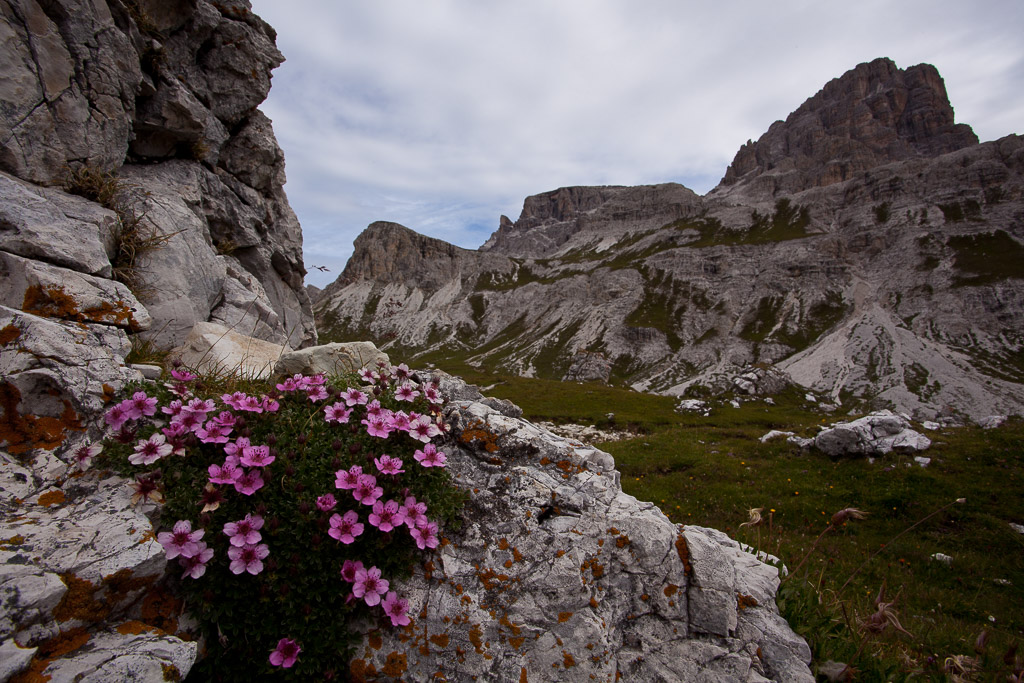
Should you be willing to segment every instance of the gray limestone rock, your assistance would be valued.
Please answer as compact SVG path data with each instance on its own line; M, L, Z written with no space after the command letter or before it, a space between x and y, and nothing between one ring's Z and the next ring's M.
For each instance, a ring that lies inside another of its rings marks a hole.
M311 347L283 354L274 366L274 374L281 376L289 376L300 373L305 374L325 374L329 375L353 372L365 367L374 368L380 363L390 363L387 354L380 352L372 342L348 342L346 343L333 343Z
M107 683L111 681L137 681L141 683L160 683L176 676L183 676L191 669L199 650L199 644L195 642L185 642L175 637L153 631L126 635L114 629L91 635L86 647L49 663L41 673L55 681L74 681L84 683Z
M53 189L36 186L0 172L0 250L27 258L39 260L88 274L106 277L111 276L111 266L106 245L117 221L114 213L84 199L66 194Z
M852 455L883 455L894 450L901 452L920 451L927 449L931 443L930 439L910 428L910 424L907 419L890 411L880 411L850 422L835 423L814 437L814 446L831 457L838 457Z
M288 347L268 342L237 332L217 323L201 322L195 324L182 345L171 352L171 357L181 361L184 366L204 372L255 378L267 378L274 372L274 368L289 351Z

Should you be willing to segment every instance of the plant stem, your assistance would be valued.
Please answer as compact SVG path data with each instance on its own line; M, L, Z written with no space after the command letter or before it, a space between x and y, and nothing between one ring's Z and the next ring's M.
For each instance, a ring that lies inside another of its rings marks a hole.
M849 584L856 575L879 554L887 547L891 545L893 542L931 518L939 514L953 505L966 501L964 498L959 498L954 501L943 506L921 519L895 536L877 550L864 561L850 576L838 591L841 593Z

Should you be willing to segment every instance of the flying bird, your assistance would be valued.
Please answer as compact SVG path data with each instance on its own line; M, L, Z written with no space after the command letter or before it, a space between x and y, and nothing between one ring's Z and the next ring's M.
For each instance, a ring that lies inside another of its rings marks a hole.
M327 267L319 265L312 265L311 268L317 269L323 272L329 272L329 270Z

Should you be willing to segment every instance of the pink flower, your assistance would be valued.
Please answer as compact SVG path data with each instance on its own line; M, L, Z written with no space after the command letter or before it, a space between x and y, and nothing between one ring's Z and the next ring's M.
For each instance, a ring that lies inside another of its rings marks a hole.
M262 408L264 412L271 413L277 412L280 408L280 404L278 401L267 396L265 396L262 401Z
M385 595L389 587L389 581L380 578L381 574L380 570L376 566L369 569L357 569L353 589L353 593L356 598L363 598L367 605L372 607L380 603L381 596Z
M223 533L229 537L229 541L232 546L240 547L258 543L261 539L261 535L259 531L263 526L264 522L262 516L247 514L244 519L234 522L230 522L224 525Z
M386 454L382 454L380 458L374 458L374 462L376 467L381 474L396 475L406 471L402 468L403 461L399 458L390 456Z
M240 547L233 546L229 547L228 552L229 559L231 560L229 567L233 574L241 574L244 570L253 575L259 574L263 569L263 565L262 560L266 558L269 554L269 550L267 544L260 544L258 545L247 545Z
M424 397L432 404L437 404L441 403L441 398L437 388L432 385L428 385L423 391Z
M383 532L388 532L405 521L404 516L401 514L399 504L395 501L391 500L383 504L379 500L373 504L372 512L369 516L369 523Z
M212 412L216 406L213 399L206 399L192 398L187 404L183 406L183 410L197 414L202 413L201 421L205 421L207 413Z
M407 613L408 611L408 600L399 598L395 591L389 591L381 604L385 613L391 620L393 626L406 626L410 624L410 618Z
M179 557L179 563L185 570L182 578L188 577L197 579L204 575L206 569L206 565L215 553L212 549L208 548L205 542L198 542L199 550L196 554L191 557L187 557L183 556Z
M124 406L120 403L115 405L106 413L104 418L106 423L115 431L120 430L124 423L129 420L129 416Z
M206 413L199 413L187 411L184 406L181 412L172 418L171 425L180 425L180 427L188 432L193 432L200 428L205 420Z
M324 385L326 382L326 377L323 373L311 376L302 378L300 382L303 388L308 389Z
M276 388L280 391L287 392L292 392L297 390L299 386L295 378L288 378L282 383L276 384Z
M431 522L424 526L411 528L410 532L417 545L417 547L422 550L428 548L436 548L438 544L438 540L437 535L438 527L437 523Z
M361 421L367 428L367 433L371 436L387 439L392 429L382 417L371 417L369 416Z
M367 417L380 418L384 410L379 400L375 399L366 405Z
M344 490L350 490L356 488L360 477L363 473L361 465L354 465L347 470L340 470L336 471L336 480L335 484L336 488Z
M344 400L347 406L364 405L366 404L368 399L367 395L357 389L350 388L340 394L340 398Z
M318 509L325 512L334 509L338 502L332 494L328 493L320 496L316 500L316 505Z
M141 391L133 394L128 410L130 416L134 419L138 419L143 416L152 416L156 413L157 405L157 399L149 397L145 392Z
M171 532L161 532L157 537L158 542L162 545L166 552L167 559L173 559L179 556L189 558L198 554L201 550L199 542L206 530L201 529L193 531L189 520L181 520L176 522Z
M173 400L169 405L161 408L161 412L168 415L172 416L172 417L177 415L181 412L182 408L182 400Z
M242 477L244 473L237 465L231 462L226 462L222 465L211 464L208 468L209 482L213 484L227 484L234 485L236 481Z
M229 440L229 435L233 427L223 425L213 420L210 420L195 432L197 437L204 443L227 443Z
M428 443L432 436L432 423L428 417L421 415L412 420L408 432L411 437L424 443Z
M239 410L257 413L263 413L263 406L260 398L253 396L247 396L241 401L240 401L237 407Z
M390 415L389 424L393 430L407 432L411 426L411 422L408 415L403 411L395 411Z
M376 485L376 480L374 476L370 475L359 475L357 483L353 490L353 495L357 501L365 505L372 505L383 495L383 491L382 487Z
M84 471L89 468L92 460L95 457L101 452L103 447L101 443L94 443L94 444L83 446L77 449L74 453L73 458L79 470Z
M427 507L426 503L418 502L414 496L408 496L405 500L405 504L400 507L400 512L404 518L404 522L410 529L426 525L429 521L426 516Z
M245 472L243 475L233 482L235 489L240 493L247 496L251 495L264 486L264 482L260 474L260 470L256 469L252 469Z
M245 448L251 445L249 438L243 437L239 437L235 442L226 444L224 449L226 454L229 456L239 456L243 453Z
M326 399L328 396L325 386L314 386L307 389L307 396L310 401L315 402Z
M367 368L363 368L358 371L358 373L361 379L366 382L371 383L375 382L379 377L379 375L376 375L371 369Z
M274 666L280 666L284 668L289 668L294 665L301 650L300 646L293 640L289 638L282 638L279 641L275 650L270 654L269 659L270 663Z
M393 369L395 377L399 379L407 379L410 375L410 370L406 363L403 362L398 366Z
M241 464L250 467L264 467L269 465L275 461L276 457L270 453L270 447L263 444L259 446L247 446L243 448L243 453L240 459Z
M415 460L419 462L424 467L445 467L447 458L445 453L437 450L433 444L427 443L422 450L415 451L414 456Z
M414 389L410 383L404 383L398 387L395 392L395 396L396 400L411 402L420 395L420 392Z
M187 370L173 369L171 372L172 377L176 380L183 382L193 381L191 380L197 379L197 375Z
M220 398L225 404L239 411L241 403L248 397L244 392L237 391L231 394L223 394Z
M355 538L361 535L364 529L364 525L358 521L358 515L353 511L347 511L343 517L338 514L333 514L330 519L330 528L327 533L332 537L346 545L354 542Z
M136 446L133 454L129 456L129 462L135 465L149 465L166 456L173 452L173 446L167 443L165 436L161 433L154 433L147 439L139 442Z
M227 427L232 427L236 422L236 416L229 411L223 411L211 421L217 424Z
M345 560L342 566L341 573L341 578L350 583L354 583L357 571L364 569L363 568L363 563L360 561Z
M339 401L325 408L326 418L326 422L348 423L352 410Z

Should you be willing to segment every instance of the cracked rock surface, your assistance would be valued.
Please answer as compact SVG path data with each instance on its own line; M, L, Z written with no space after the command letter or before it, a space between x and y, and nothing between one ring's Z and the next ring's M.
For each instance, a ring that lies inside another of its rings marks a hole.
M779 582L777 570L741 550L739 544L716 530L673 524L658 508L622 492L612 458L601 450L561 437L482 403L458 381L444 380L448 395L463 396L446 409L453 437L447 462L458 483L471 492L460 531L449 534L435 553L401 588L414 620L410 627L369 632L351 664L354 675L421 681L441 672L450 680L595 680L694 681L811 681L809 648L779 615L774 599Z

